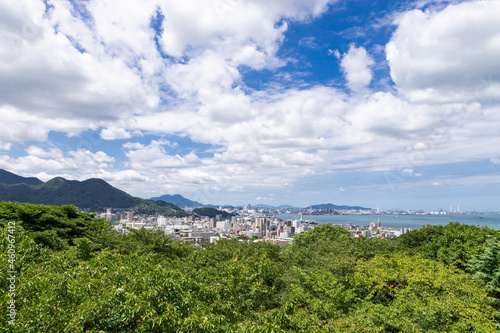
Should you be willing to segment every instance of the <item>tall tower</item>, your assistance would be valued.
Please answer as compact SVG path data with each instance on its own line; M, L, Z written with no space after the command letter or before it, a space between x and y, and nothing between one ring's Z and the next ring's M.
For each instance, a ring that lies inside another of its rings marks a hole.
M378 228L382 228L381 227L380 217L378 220Z
M269 226L269 223L266 218L256 218L254 224L255 222L255 227L258 228L260 233L261 237L264 237Z

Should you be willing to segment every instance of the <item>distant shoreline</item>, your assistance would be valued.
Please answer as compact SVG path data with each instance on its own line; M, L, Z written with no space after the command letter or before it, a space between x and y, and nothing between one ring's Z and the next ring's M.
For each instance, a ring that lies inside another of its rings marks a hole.
M426 225L445 225L451 222L457 222L471 225L486 226L492 229L500 230L500 214L475 214L469 213L467 214L453 214L403 215L363 214L333 215L303 215L303 220L313 220L320 224L324 224L329 223L342 225L347 224L356 225L361 227L366 226L372 222L376 223L380 217L382 226L394 228L405 228L418 229ZM301 214L279 214L275 216L281 219L299 220Z

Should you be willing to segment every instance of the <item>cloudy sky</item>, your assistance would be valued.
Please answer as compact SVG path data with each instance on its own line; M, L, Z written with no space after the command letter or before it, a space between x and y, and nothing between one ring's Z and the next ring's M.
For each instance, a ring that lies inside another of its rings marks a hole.
M303 206L313 203L353 204L388 209L449 209L450 204L463 210L500 210L500 1L292 0L4 0L0 1L0 168L25 176L35 176L45 181L57 176L79 180L98 177L131 194L145 198L177 193L206 204L287 204Z

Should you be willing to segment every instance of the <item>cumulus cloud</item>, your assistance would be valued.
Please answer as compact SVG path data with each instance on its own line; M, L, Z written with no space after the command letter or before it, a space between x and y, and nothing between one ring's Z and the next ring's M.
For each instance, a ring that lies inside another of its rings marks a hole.
M39 147L35 146L30 146L30 147L26 149L26 151L29 155L38 157L42 158L61 159L65 156L63 153L60 149L56 148L51 148L47 151Z
M364 90L371 82L373 75L370 67L374 65L375 63L372 57L368 53L364 47L357 47L352 43L347 53L343 55L340 64L346 78L348 87L355 92Z
M198 163L201 160L192 152L184 156L176 155L169 155L163 146L171 144L167 141L158 141L154 140L147 146L128 144L124 145L124 147L130 149L126 154L129 159L129 163L130 167L136 170L146 169L169 168L183 167Z
M76 4L65 1L53 1L49 8L41 1L2 1L2 21L0 37L8 39L10 43L0 43L0 106L2 114L13 118L10 129L2 134L0 141L18 142L26 140L43 141L51 130L75 134L87 129L95 129L101 121L108 119L117 119L128 114L140 113L157 105L154 85L144 84L144 79L135 68L129 67L127 59L119 58L110 50L102 46L107 40L86 25L82 17L74 16Z
M403 13L396 19L397 28L386 48L392 79L396 83L398 90L414 101L463 102L499 99L500 83L500 42L500 22L498 18L500 14L500 1L472 1L448 6L441 11L426 10L428 11L415 10Z
M419 165L466 161L478 159L497 161L496 147L500 144L496 124L500 124L500 109L487 101L499 98L499 3L492 1L473 1L445 7L441 10L416 10L402 13L395 22L396 29L385 49L395 90L371 91L367 89L373 79L374 59L364 47L351 44L347 53L328 50L339 59L349 90L320 84L300 87L271 85L255 90L245 86L242 68L271 71L287 63L278 53L290 22L305 22L322 14L333 1L248 0L125 1L118 6L103 0L80 2L53 0L49 2L7 0L0 3L0 110L1 116L0 149L9 150L19 142L29 142L25 157L0 157L0 167L24 172L44 170L41 176L72 175L77 178L101 177L132 191L145 191L146 186L136 190L133 181L140 181L155 189L201 191L200 197L213 196L223 190L242 191L248 187L291 185L303 176L328 172L401 170L407 175ZM64 152L56 148L40 148L31 142L46 142L51 131L76 135L90 129L97 132L104 141L129 139L140 131L158 139L148 143L130 142L123 144L124 161L116 161L111 153L80 150ZM202 152L176 149L176 144L162 138L172 136L208 145L212 148ZM318 47L313 37L300 41L304 47ZM156 31L152 26L152 21L162 28ZM491 138L488 145L484 145L484 136Z
M106 140L127 139L131 137L131 134L124 129L125 128L110 127L109 128L103 129L101 131L100 135L102 139Z
M256 49L260 49L266 57L274 58L277 47L276 41L283 39L283 32L288 28L286 24L279 25L275 24L282 18L286 18L301 21L317 16L326 10L329 0L297 1L282 1L264 2L260 0L247 1L233 0L222 0L210 1L188 0L181 3L174 1L165 1L158 4L164 17L163 26L162 44L164 52L175 57L180 57L187 53L191 55L208 48L224 50L229 57L242 46L255 45Z
M99 173L99 170L109 169L113 167L115 161L114 157L108 155L101 151L93 153L85 149L81 149L64 153L60 149L52 148L48 150L44 150L36 146L32 146L27 149L28 156L12 157L4 155L0 155L0 168L26 174L40 174L39 170L43 170L42 175L45 179L57 176L64 176L71 179L76 179L83 180Z

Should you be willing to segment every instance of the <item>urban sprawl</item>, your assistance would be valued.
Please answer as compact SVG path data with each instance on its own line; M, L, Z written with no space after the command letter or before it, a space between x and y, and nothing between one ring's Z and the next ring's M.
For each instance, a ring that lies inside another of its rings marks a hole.
M160 215L154 216L147 216L135 215L133 211L113 213L111 208L105 213L97 215L115 224L114 228L121 233L127 233L129 229L139 229L143 228L163 232L174 239L191 243L200 247L205 242L213 243L221 239L236 238L243 240L258 241L266 241L283 246L291 243L295 235L312 229L319 224L315 220L308 219L308 215L317 214L361 214L374 213L370 211L324 211L320 212L308 211L299 213L299 218L294 220L284 220L277 217L277 213L297 213L296 211L286 210L278 212L270 209L254 208L247 204L242 208L225 208L219 207L219 211L237 215L226 219L220 213L214 217L201 217L194 214L184 218L166 217ZM353 237L375 237L386 239L397 237L409 231L409 228L396 228L384 227L379 219L365 226L347 225L339 225L348 230ZM186 208L189 214L193 209Z

